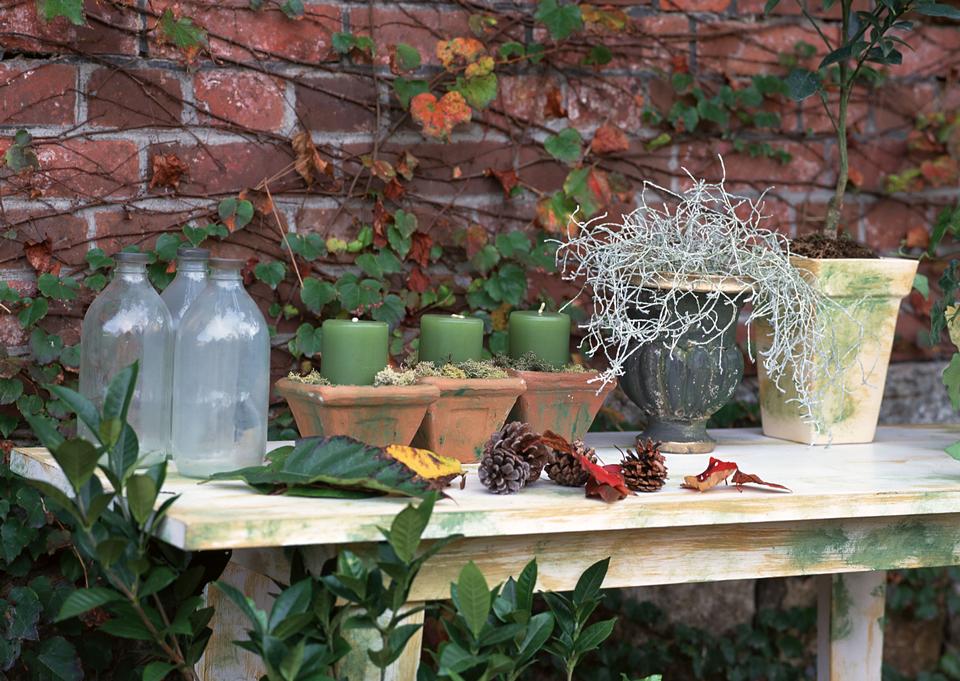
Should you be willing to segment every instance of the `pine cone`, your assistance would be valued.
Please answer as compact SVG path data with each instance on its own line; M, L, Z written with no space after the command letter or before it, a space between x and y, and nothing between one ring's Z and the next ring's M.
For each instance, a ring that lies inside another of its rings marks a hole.
M654 492L659 490L663 487L667 474L665 459L659 450L661 443L649 439L644 442L637 440L637 450L627 450L620 463L622 472L627 486L632 490L642 492Z
M577 456L564 452L557 452L554 461L546 466L546 470L549 478L559 485L573 487L583 487L587 482L589 475L583 468ZM575 440L572 444L575 453L586 456L592 463L597 463L598 459L595 450L586 446L583 440Z
M481 460L478 471L479 481L492 492L498 494L511 494L519 492L525 485L530 474L530 465L512 452L503 450L486 452Z
M541 440L540 436L526 423L516 421L505 424L501 430L491 435L484 448L484 457L491 453L498 452L510 452L529 465L528 477L525 483L532 483L539 479L545 465L552 460L552 452Z

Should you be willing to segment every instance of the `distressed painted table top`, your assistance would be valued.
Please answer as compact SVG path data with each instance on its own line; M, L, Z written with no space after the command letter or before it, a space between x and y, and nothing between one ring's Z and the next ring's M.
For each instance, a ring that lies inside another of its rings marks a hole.
M814 448L763 437L755 430L735 429L713 432L719 443L713 457L737 462L742 470L792 488L791 494L752 488L720 487L704 494L680 488L683 476L702 472L711 455L666 455L670 475L662 492L635 496L611 505L585 498L581 489L561 488L545 478L517 495L499 496L486 492L471 469L465 490L450 489L450 498L439 502L425 537L440 537L454 532L477 538L511 535L540 535L648 528L691 528L738 524L960 513L960 465L941 450L960 437L960 427L880 427L875 443ZM407 499L329 500L258 495L240 482L201 484L170 472L162 494L181 494L171 510L160 537L179 547L193 550L364 542L380 540L379 527L387 527ZM46 449L30 448L13 451L12 469L26 476L65 485L58 468ZM632 433L603 433L588 438L605 463L619 460L615 446L631 446Z

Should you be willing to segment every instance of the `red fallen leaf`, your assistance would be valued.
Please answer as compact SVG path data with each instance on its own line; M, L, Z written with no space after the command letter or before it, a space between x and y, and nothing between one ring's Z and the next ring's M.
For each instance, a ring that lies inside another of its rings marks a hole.
M426 291L430 285L430 280L419 267L414 267L408 276L407 283L410 290L419 293Z
M608 503L620 500L633 493L626 485L619 464L600 465L592 462L582 454L577 457L583 469L589 475L585 488L586 497L598 497Z
M428 136L440 139L447 139L455 126L459 124L469 122L472 116L472 111L463 96L458 91L450 91L443 95L439 100L430 92L421 93L412 98L410 105L410 111L413 119L421 125L424 133Z
M500 183L506 198L509 198L513 189L518 185L519 179L517 172L513 169L503 170L503 171L492 168L489 168L484 171L485 175L495 177Z
M925 249L929 246L930 240L930 235L926 228L919 225L915 225L907 230L904 240L904 246L908 248L918 248Z
M629 150L629 142L624 132L617 127L609 124L605 124L598 128L591 143L591 150L598 154L606 154Z
M709 466L700 474L695 476L685 476L681 487L692 489L704 492L729 479L739 488L746 484L758 484L789 491L785 486L764 481L755 475L742 472L736 463L722 461L710 456Z
M430 253L433 243L432 237L428 234L423 232L418 231L411 234L411 246L407 256L408 259L419 264L421 267L425 268L429 265Z
M386 186L384 190L384 196L396 203L403 197L406 191L402 184L401 185L394 177Z
M553 118L563 118L567 116L567 111L563 104L562 93L558 88L555 87L547 92L544 110L544 117L548 119Z
M59 263L53 263L51 244L49 238L46 238L40 242L26 241L24 248L24 253L28 262L38 274L59 272Z
M776 483L767 482L761 479L757 476L753 474L748 474L737 470L730 481L737 486L740 487L746 484L757 484L787 491L791 491L786 487Z
M152 175L148 188L152 189L156 187L169 187L176 190L183 175L189 172L189 166L177 156L171 152L170 154L160 154L154 155L151 162L152 166Z
M552 431L548 430L541 434L541 440L546 446L555 451L571 454L573 454L573 448L571 443L564 437Z

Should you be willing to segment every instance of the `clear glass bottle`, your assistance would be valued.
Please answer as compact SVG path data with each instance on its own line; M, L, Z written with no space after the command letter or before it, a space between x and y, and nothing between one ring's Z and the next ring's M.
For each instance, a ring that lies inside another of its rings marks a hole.
M269 334L264 317L243 286L240 260L211 258L209 284L190 306L182 320L176 335L172 445L174 459L181 474L194 477L206 477L213 473L261 464L266 449L269 388Z
M149 259L147 254L122 252L115 256L117 264L112 281L97 297L87 310L82 323L80 375L80 392L100 408L111 380L115 374L135 361L139 361L139 375L128 414L128 421L138 436L142 466L163 461L169 455L170 447L173 336L171 316L165 304L149 282L146 270ZM92 434L80 423L80 435L92 439Z
M177 254L177 270L175 278L166 288L161 295L171 314L175 333L187 308L205 288L207 283L208 263L210 253L208 249L187 247L179 247Z

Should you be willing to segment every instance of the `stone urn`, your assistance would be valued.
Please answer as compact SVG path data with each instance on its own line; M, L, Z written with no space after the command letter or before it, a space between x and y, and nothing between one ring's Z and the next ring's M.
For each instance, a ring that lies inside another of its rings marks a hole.
M675 313L679 315L694 314L707 305L713 305L716 315L716 327L726 329L721 333L700 327L689 329L672 348L668 343L657 341L639 346L627 360L619 383L624 392L640 409L647 419L647 427L642 436L662 443L661 450L676 453L705 453L713 451L717 442L705 431L708 419L729 401L742 378L744 365L742 354L736 343L737 318L746 296L747 284L727 278L702 276L695 279L674 279L663 284L684 289L684 294L678 298ZM634 311L635 319L643 314Z

